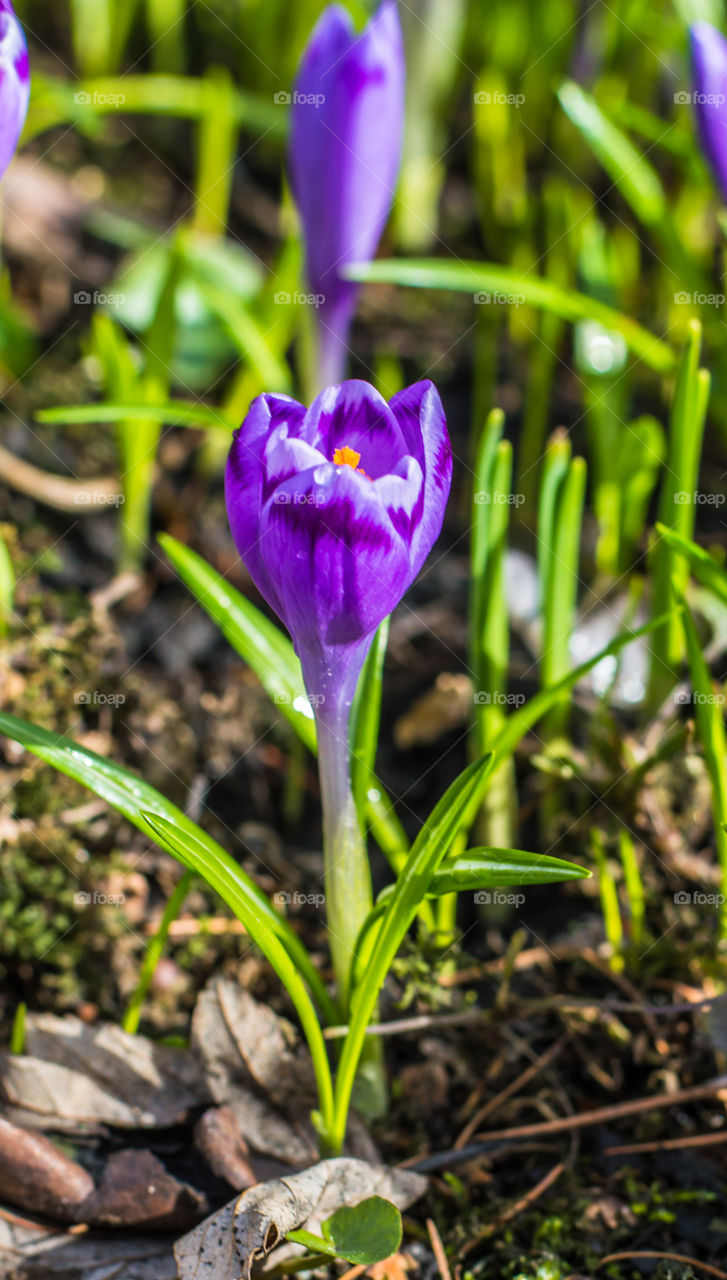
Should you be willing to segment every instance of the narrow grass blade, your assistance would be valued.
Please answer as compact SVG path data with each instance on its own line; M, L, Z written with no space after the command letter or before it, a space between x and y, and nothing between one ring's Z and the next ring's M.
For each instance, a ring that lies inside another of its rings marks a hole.
M157 930L147 947L136 987L127 1005L121 1023L123 1029L128 1032L134 1034L138 1031L142 1008L147 996L157 968L165 949L170 929L180 912L194 879L194 873L188 870L181 877L168 900Z
M618 189L642 222L648 226L655 226L663 221L667 212L666 196L657 173L645 157L642 150L638 149L619 128L610 121L592 97L572 81L567 81L558 89L558 98L563 109L584 138Z
M701 344L701 325L694 319L690 321L688 342L681 361L671 407L667 459L660 492L659 515L660 524L671 529L684 539L691 540L694 529L699 465L709 392L709 373L699 367ZM661 702L675 682L675 672L684 658L684 634L678 619L673 615L662 632L656 634L652 647L653 660L650 682L650 698L653 704ZM653 612L661 615L669 609L673 582L682 593L686 588L690 568L683 558L676 555L669 541L661 537L652 550Z
M458 777L435 807L413 845L406 863L399 876L374 944L368 965L352 995L350 1021L336 1078L335 1103L334 1150L340 1150L343 1143L351 1095L358 1065L366 1038L366 1027L375 1008L380 991L399 947L416 914L436 870L451 849L465 819L468 809L483 779L492 767L493 757L489 756L472 764Z
M53 733L7 713L0 711L0 731L61 772L81 783L119 812L144 834L148 836L148 815L157 815L173 825L177 831L204 845L208 862L216 862L218 879L229 885L229 892L248 903L248 912L254 914L267 934L274 934L287 950L328 1018L334 1014L334 1006L298 937L254 882L226 851L154 788L119 765L100 756L73 740ZM173 856L178 856L177 844L161 841L161 847Z
M572 322L586 318L597 320L606 328L620 333L633 353L648 366L661 372L669 372L675 366L675 354L668 345L624 314L613 309L584 294L563 287L540 277L522 274L498 264L430 259L409 259L405 260L378 260L369 264L354 264L341 273L351 279L364 282L396 284L416 288L447 289L476 295L483 292L521 296L524 302L552 313Z
M294 1004L309 1046L318 1088L321 1118L325 1127L332 1126L332 1082L322 1030L298 967L278 936L260 916L245 891L240 892L234 878L227 874L215 852L202 832L194 834L155 812L142 811L141 816L160 843L171 849L177 858L202 876L223 898L239 918L278 976Z
M673 591L682 608L681 617L686 641L687 655L693 691L694 714L712 787L715 845L721 869L722 917L722 934L727 933L727 832L724 827L727 822L727 735L724 722L724 694L716 692L693 617L676 583Z

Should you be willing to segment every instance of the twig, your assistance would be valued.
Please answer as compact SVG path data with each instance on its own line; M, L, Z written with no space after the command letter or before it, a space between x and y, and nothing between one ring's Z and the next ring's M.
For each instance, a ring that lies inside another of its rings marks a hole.
M670 1094L661 1094L651 1098L642 1098L601 1108L552 1121L539 1122L490 1132L486 1138L459 1150L452 1150L402 1162L400 1167L410 1167L426 1173L470 1160L487 1153L505 1141L512 1141L551 1134L559 1134L651 1111L712 1097L727 1087L727 1076L720 1076L704 1084L682 1089Z
M458 1150L465 1146L469 1139L483 1120L523 1087L529 1083L536 1075L553 1061L561 1051L566 1043L567 1037L563 1037L555 1043L533 1063L524 1070L519 1076L481 1107L479 1111L471 1118L454 1143L454 1149Z
M727 1280L727 1273L708 1263L701 1262L689 1256L668 1252L646 1251L615 1253L600 1259L595 1269L599 1269L609 1263L623 1260L644 1259L663 1259L680 1263L701 1269L718 1280Z
M727 1131L722 1132L694 1135L690 1137L684 1137L646 1142L629 1145L622 1145L606 1148L602 1154L609 1156L646 1153L653 1153L666 1150L673 1150L722 1144L727 1142Z
M727 1002L727 996L709 996L698 1001L659 1005L652 1005L631 1001L564 1000L560 995L534 1000L514 1000L509 1010L521 1016L554 1010L564 1013L578 1012L599 1013L636 1013L649 1016L700 1012L720 1002ZM367 1035L397 1035L450 1026L465 1025L472 1022L493 1022L496 1013L491 1009L469 1008L454 1013L419 1015L367 1026ZM344 1038L348 1032L348 1025L338 1025L325 1028L324 1033L326 1039Z
M441 1280L451 1280L451 1274L446 1254L437 1227L433 1220L428 1218L426 1224L433 1252L437 1265Z
M74 479L49 473L28 463L0 445L0 480L22 493L56 509L81 515L100 507L108 507L119 494L119 481L108 477L85 480Z
M531 1206L558 1179L565 1168L565 1164L561 1162L555 1166L527 1193L497 1217L496 1221L489 1223L479 1232L475 1238L467 1243L462 1250L462 1256L466 1256L471 1252L484 1240L490 1237L495 1231Z

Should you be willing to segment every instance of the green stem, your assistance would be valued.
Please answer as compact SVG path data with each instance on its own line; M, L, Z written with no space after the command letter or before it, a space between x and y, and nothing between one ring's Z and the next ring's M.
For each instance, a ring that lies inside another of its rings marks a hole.
M141 969L137 985L128 1004L122 1019L122 1029L134 1035L138 1030L142 1007L149 991L156 969L164 951L171 926L179 914L194 877L194 872L186 871L179 880L167 902L159 927L148 947Z

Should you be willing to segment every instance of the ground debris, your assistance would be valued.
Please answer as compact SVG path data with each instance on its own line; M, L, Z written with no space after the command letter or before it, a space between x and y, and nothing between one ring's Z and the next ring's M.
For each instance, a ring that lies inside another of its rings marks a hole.
M77 1018L32 1013L27 1019L26 1036L27 1055L0 1054L0 1098L8 1105L37 1116L51 1128L60 1120L84 1124L106 1124L129 1129L169 1127L186 1119L192 1110L210 1101L197 1060L188 1050L158 1045L143 1037L129 1034L112 1024L87 1025Z
M321 1222L342 1205L354 1206L371 1195L379 1195L394 1202L400 1208L405 1209L425 1191L426 1179L409 1171L387 1168L348 1158L338 1158L320 1162L303 1172L259 1185L245 1192L207 1219L174 1246L181 1280L238 1280L241 1276L249 1277L254 1263L266 1257L290 1231L301 1228L314 1232L319 1230ZM287 1246L285 1256L300 1252L300 1246ZM275 1264L284 1259L281 1249L275 1256Z

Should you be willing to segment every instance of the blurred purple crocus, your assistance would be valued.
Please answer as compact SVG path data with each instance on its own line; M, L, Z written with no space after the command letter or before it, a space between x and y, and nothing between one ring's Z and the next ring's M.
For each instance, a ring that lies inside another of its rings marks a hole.
M15 15L10 0L0 0L0 177L4 173L16 148L27 112L30 87L30 73L27 46L23 30Z
M714 173L723 195L727 200L727 41L720 31L708 22L701 21L691 25L690 34L694 92L693 96L701 147Z
M330 5L320 17L300 62L293 97L289 159L292 188L302 221L308 281L312 291L324 300L316 306L319 388L340 381L344 374L349 333L359 287L341 278L341 267L354 262L366 262L373 259L393 201L403 142L405 65L401 29L394 0L386 0L361 34L355 35L350 17L339 5Z
M291 632L316 720L323 810L327 909L334 963L344 1003L355 940L372 901L369 869L351 790L348 745L349 717L357 681L376 628L394 608L417 575L441 529L452 473L451 449L440 396L431 382L422 381L396 394L388 404L370 384L353 380L326 388L308 409L286 395L259 395L234 438L226 473L226 502L232 533L238 550L256 586Z

